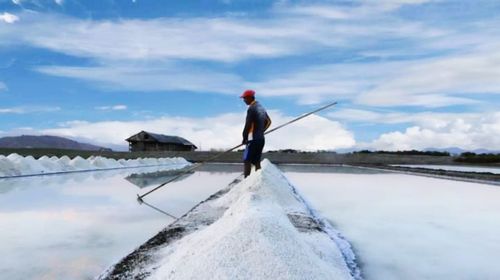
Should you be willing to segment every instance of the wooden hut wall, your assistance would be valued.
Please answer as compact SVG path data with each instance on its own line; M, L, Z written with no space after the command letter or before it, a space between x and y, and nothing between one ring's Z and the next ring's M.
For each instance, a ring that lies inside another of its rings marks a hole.
M133 141L135 142L131 142L129 146L129 150L133 152L138 151L189 151L193 150L192 146L183 145L167 143L149 142Z

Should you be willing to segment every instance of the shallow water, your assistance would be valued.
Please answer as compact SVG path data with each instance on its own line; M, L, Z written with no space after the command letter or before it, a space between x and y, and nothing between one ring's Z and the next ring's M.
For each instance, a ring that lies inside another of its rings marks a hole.
M318 169L307 167L302 170L296 166L280 166L291 183L299 190L309 203L334 225L351 243L359 259L363 275L367 280L428 279L500 279L500 266L496 265L500 255L500 187L481 184L393 173L365 172L363 168L356 171L331 167L322 167ZM325 172L330 168L333 172Z
M331 222L352 244L358 257L365 279L500 279L500 267L495 264L500 257L500 189L494 186L340 166L280 165L286 176L304 196L309 203ZM171 173L140 174L162 170L157 168L104 171L0 180L0 253L2 257L0 264L0 279L92 279L174 220L171 216L178 217L219 189L224 187L241 173L241 166L210 164L146 197L145 201L167 214L136 202L136 194L144 193L170 177Z
M144 193L169 177L160 177L165 174L152 173L147 175L132 176L143 180L136 186L130 178L132 173L146 173L161 171L161 168L148 168L92 172L8 179L0 180L0 252L2 258L0 265L0 279L92 279L174 220L171 216L178 217L186 212L199 202L225 186L241 173L241 167L234 165L208 165L198 171L170 184L146 197L145 201L168 214L162 213L136 201L136 194Z

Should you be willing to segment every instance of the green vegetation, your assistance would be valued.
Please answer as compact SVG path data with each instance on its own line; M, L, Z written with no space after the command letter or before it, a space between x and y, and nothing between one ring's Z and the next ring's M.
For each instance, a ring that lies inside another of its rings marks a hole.
M359 151L353 152L353 154L383 154L404 155L419 155L438 156L450 156L449 152L429 151L408 150L406 151L376 151L363 150Z
M302 152L297 150L291 149L284 149L280 150L271 150L267 152L269 153L300 153Z
M455 159L456 162L471 163L500 163L500 154L477 154L470 152L464 152L466 153L462 153L459 157Z

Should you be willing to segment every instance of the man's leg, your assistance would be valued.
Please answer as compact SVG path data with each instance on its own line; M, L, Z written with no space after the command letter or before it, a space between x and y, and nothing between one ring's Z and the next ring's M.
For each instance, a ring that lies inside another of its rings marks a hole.
M261 167L260 161L256 161L258 162L255 162L254 166L255 164L255 170L259 170Z
M265 140L263 139L255 142L255 152L254 161L255 169L258 170L261 168L261 160L263 148L265 144Z
M243 156L244 168L244 176L245 178L250 175L251 171L251 142L247 143Z
M250 175L251 171L251 163L248 161L244 161L244 176L245 178Z

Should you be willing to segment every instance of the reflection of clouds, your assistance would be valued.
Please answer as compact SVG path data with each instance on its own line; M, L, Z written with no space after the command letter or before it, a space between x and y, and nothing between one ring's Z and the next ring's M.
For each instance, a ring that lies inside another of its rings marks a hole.
M78 221L78 219L81 223L83 217L82 217L81 213L75 212L77 211L73 209L69 209L64 211L58 212L49 211L40 213L39 218L42 220L49 220L60 219L60 220L68 222L73 221Z
M102 265L100 265L98 261L90 257L85 256L81 256L77 258L73 259L66 260L63 262L57 257L52 256L48 256L47 261L48 269L43 270L41 274L32 279L45 279L49 280L56 279L92 279L96 276L93 274L89 271L97 271L102 270Z
M66 239L59 241L61 242L46 244L41 244L37 249L46 250L77 249L78 251L82 246L89 249L93 248L97 248L110 247L116 242L113 240L95 232L89 234L82 232L77 234L70 239Z
M500 191L498 187L481 184L392 173L378 174L329 174L288 172L286 176L318 211L335 222L337 228L354 244L363 249L358 251L360 258L364 260L364 271L367 279L409 279L399 275L413 275L412 279L497 279L500 274L500 268L492 264L498 259L500 250L500 220L497 215L500 211ZM386 269L389 262L393 269Z
M159 213L136 202L137 188L123 178L133 173L162 171L160 167L116 170L18 178L0 180L0 246L2 254L10 256L0 262L1 278L12 279L90 279L104 270L110 263L122 257L174 220L163 213ZM181 181L174 182L148 198L148 203L174 216L180 216L199 202L226 185L235 177L235 173L209 172L201 171L193 174Z
M164 216L151 215L149 210L137 206L133 209L126 209L119 207L112 207L106 208L98 207L94 210L80 209L76 207L69 209L43 210L8 213L0 213L0 228L7 228L11 231L0 231L0 235L2 252L9 255L9 260L0 262L0 271L10 268L14 268L10 279L41 279L43 274L47 279L75 279L92 278L103 270L111 262L121 257L148 238L163 227L167 225ZM103 211L107 215L100 215Z

